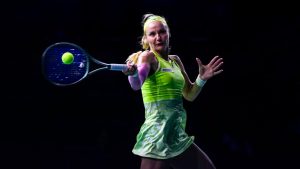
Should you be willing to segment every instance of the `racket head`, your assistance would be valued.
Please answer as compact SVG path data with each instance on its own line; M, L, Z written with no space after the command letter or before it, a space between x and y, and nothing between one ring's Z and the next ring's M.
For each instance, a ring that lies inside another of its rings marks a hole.
M75 44L67 42L58 42L53 44L46 48L42 55L42 71L45 78L53 84L57 86L63 86L72 85L79 82L84 79L87 75L89 70L89 56L86 51L79 46ZM65 64L62 60L62 56L65 52L69 52L73 54L74 58L73 62L69 64Z

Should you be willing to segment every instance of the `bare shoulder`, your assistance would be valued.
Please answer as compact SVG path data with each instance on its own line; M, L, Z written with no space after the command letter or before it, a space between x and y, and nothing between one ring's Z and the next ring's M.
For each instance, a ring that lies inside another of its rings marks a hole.
M185 71L185 69L183 64L179 56L177 55L169 55L169 57L170 59L175 61L181 69L183 71Z
M170 60L171 59L178 60L179 59L180 60L179 56L177 55L169 55Z
M182 63L179 56L177 55L169 55L169 58L172 60L176 61L178 65L179 63L181 66Z

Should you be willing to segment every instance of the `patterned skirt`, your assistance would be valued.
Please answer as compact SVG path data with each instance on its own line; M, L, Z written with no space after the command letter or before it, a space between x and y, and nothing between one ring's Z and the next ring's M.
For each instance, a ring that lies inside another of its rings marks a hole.
M186 120L186 112L183 106L182 98L178 99L157 101L157 102L144 103L145 109L145 120L139 131L136 138L136 142L132 151L135 154L144 157L148 157L158 159L166 159L174 157L180 154L186 150L194 141L194 137L189 135L185 132Z

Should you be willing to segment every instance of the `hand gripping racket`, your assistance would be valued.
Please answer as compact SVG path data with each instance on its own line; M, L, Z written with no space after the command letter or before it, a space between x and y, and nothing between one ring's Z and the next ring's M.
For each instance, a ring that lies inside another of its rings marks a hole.
M99 71L103 70L122 71L128 68L126 64L110 64L102 62L96 59L91 56L84 50L79 46L75 44L67 42L59 42L49 46L43 53L42 58L42 70L45 78L53 84L59 86L66 86L75 84L81 81L87 77L87 76ZM98 67L94 69L91 69L90 62L96 63Z

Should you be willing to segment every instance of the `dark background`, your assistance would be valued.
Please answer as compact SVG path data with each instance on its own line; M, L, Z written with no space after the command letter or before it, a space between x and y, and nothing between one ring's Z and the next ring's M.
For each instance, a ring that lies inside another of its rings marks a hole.
M82 169L139 168L140 159L131 153L138 130L143 121L144 110L140 93L130 89L126 76L119 72L100 72L76 85L62 88L53 85L44 79L41 69L41 55L46 48L53 43L61 41L73 42L81 46L93 56L106 62L121 63L133 52L140 50L139 39L142 34L141 20L142 15L149 12L165 16L171 29L171 52L180 56L191 79L195 79L197 72L195 57L199 57L206 64L213 56L218 55L224 58L223 73L208 81L199 97L193 102L185 102L185 107L188 113L187 132L196 137L195 142L211 157L218 169L238 169L299 168L300 134L300 120L299 113L300 89L298 47L300 23L300 17L295 4L284 2L257 3L245 1L238 3L230 0L204 1L154 0L132 1L112 0L108 1L52 0L42 0L38 1L10 1L2 8L2 64L1 93L2 97L1 126L1 168Z

